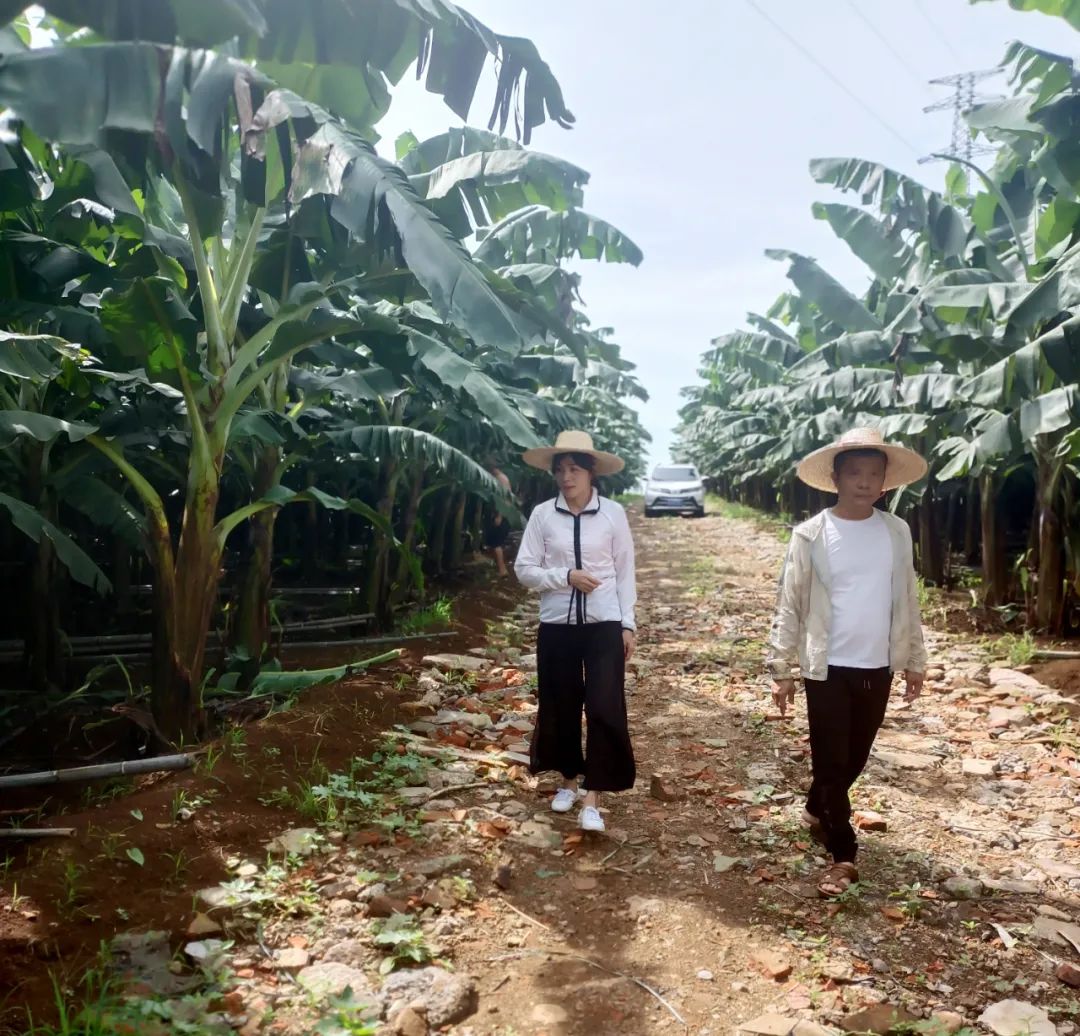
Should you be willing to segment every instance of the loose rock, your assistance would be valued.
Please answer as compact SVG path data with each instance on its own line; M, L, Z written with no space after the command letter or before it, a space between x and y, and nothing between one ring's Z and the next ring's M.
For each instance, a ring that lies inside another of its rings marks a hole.
M416 1008L418 1004L425 1008L428 1025L435 1028L462 1021L474 1013L477 1007L477 993L472 981L466 976L451 973L437 967L431 966L425 968L395 972L387 978L380 995L390 1015L395 1004L404 1003Z
M679 800L681 796L675 786L666 780L659 774L652 774L650 781L650 793L651 797L659 801L666 802L675 802Z
M767 977L775 981L783 981L790 977L793 969L791 964L777 952L769 950L761 950L754 954L752 960L755 967Z
M739 1026L739 1032L750 1034L754 1036L791 1036L798 1019L773 1013L767 1013Z
M946 879L942 884L944 890L953 900L976 900L982 898L985 890L981 880L960 876L953 876Z
M1055 969L1055 977L1065 984L1073 988L1080 988L1080 967L1070 962L1063 962Z
M842 1031L850 1033L871 1033L875 1036L890 1036L902 1027L920 1020L902 1006L887 1004L877 1004L855 1014L845 1017L841 1023Z
M322 962L303 968L297 975L298 984L319 1000L340 996L347 988L351 990L355 999L362 1003L372 1003L376 998L376 994L365 974L356 968L337 962Z
M1044 1010L1029 1003L1009 999L997 1003L988 1008L979 1018L980 1023L999 1036L1057 1036L1057 1030Z

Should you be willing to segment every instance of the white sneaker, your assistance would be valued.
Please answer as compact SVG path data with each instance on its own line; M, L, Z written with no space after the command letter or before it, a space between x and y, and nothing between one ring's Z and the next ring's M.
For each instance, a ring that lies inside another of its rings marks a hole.
M577 801L578 795L578 790L564 787L558 790L551 802L551 808L554 812L561 813L569 812L573 808Z
M582 810L580 816L580 826L582 830L593 832L601 832L605 831L605 824L598 808L593 806L585 806Z

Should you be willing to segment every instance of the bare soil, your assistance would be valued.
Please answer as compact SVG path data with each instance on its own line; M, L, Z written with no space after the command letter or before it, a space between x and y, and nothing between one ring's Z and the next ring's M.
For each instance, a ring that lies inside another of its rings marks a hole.
M932 670L926 696L911 707L894 699L869 768L855 790L856 808L876 811L862 837L861 882L840 902L823 902L814 888L824 859L799 820L809 764L803 703L785 721L772 714L761 662L783 547L766 528L720 518L643 520L632 515L639 551L640 639L627 690L640 778L632 792L605 798L606 834L582 836L574 814L556 817L547 807L554 783L530 778L519 756L533 704L528 679L534 605L506 583L484 598L458 642L430 645L431 651L485 651L490 668L469 683L440 674L421 679L423 644L394 667L308 695L296 709L253 724L211 769L141 781L133 793L41 821L77 827L77 838L23 848L7 868L0 908L0 989L9 1033L25 1031L25 1007L47 1012L53 978L69 989L114 933L159 929L181 951L197 891L235 876L238 860L268 867L266 841L285 828L314 825L268 797L323 765L333 774L373 751L387 730L403 752L418 745L444 746L453 755L427 780L441 800L407 807L414 822L396 833L329 822L321 850L295 867L281 893L317 885L301 909L271 911L255 930L248 915L214 913L233 942L229 1024L245 1035L310 1032L327 1010L297 988L293 975L265 958L287 947L304 948L314 964L350 943L350 963L377 988L384 950L373 941L380 895L414 918L439 966L470 982L477 998L469 1017L432 1028L462 1036L730 1033L768 1013L805 1036L858 1024L858 1012L885 1003L953 1027L1005 999L1024 1001L1049 1014L1063 1036L1076 1031L1080 993L1054 976L1061 961L1080 962L1080 951L1046 925L1080 923L1080 754L1071 695L1080 683L1080 667L1056 663L1025 674L991 666L981 651L953 633L931 633ZM386 1033L429 1031L422 1011L386 1022ZM448 887L423 862L456 853ZM179 795L198 804L188 820L178 818ZM655 774L675 801L659 801L651 792ZM464 723L461 713L480 709L491 723ZM505 621L486 633L480 619L498 611ZM414 707L436 683L437 707ZM143 851L143 867L126 856L129 846Z

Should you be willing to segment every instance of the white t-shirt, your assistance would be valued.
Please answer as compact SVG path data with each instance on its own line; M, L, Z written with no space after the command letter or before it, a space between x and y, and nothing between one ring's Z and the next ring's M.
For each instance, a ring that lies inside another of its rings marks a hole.
M877 510L866 520L847 520L838 518L831 510L826 510L824 531L831 576L832 617L828 660L829 665L865 669L877 669L889 666L892 599L892 549L890 535L885 522Z

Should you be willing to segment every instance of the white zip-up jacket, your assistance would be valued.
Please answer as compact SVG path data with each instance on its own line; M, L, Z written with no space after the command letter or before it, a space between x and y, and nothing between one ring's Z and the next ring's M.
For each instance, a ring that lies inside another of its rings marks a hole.
M823 511L794 529L779 583L777 605L769 641L767 667L775 680L791 679L797 663L804 679L822 681L827 678L832 612L831 573L824 533L825 522ZM887 512L880 512L889 530L892 549L892 600L890 638L890 668L895 672L925 673L927 658L923 637L910 529L906 522Z
M514 564L516 575L523 586L541 593L540 622L545 623L571 624L617 621L627 630L635 630L636 579L633 541L624 508L610 499L602 498L594 491L589 504L577 517L570 512L562 495L538 505L531 514ZM601 583L591 594L583 594L569 585L569 573L575 568L582 569Z

